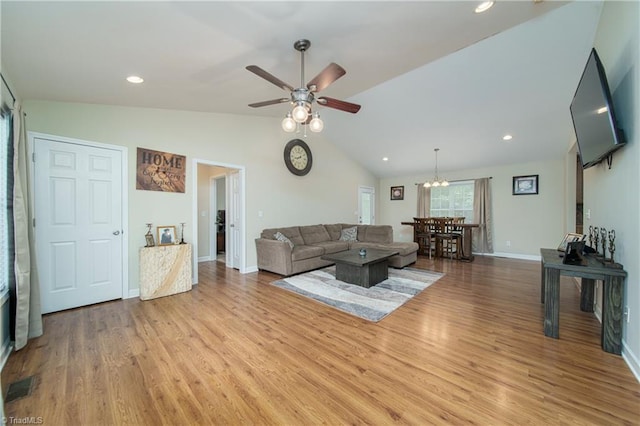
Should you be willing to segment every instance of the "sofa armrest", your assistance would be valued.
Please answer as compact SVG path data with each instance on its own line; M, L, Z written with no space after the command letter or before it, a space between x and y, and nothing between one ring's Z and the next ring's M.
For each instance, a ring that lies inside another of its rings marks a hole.
M257 254L258 269L274 272L278 274L287 276L292 274L293 270L292 263L292 250L290 246L287 242L262 238L255 239Z

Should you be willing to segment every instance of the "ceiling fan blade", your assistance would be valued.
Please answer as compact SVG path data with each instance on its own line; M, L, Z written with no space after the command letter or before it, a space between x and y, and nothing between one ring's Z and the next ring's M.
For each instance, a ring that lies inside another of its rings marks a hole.
M340 65L335 63L331 63L307 84L308 89L313 92L318 92L322 90L347 73Z
M254 108L256 108L271 105L287 102L291 101L290 100L289 98L278 98L280 99L275 99L271 100L258 102L247 105Z
M293 91L294 89L292 86L286 83L259 67L255 65L250 65L245 68L251 72L279 87L285 90Z
M361 105L356 104L340 100L327 97L320 97L315 100L320 104L327 107L336 109L356 114L360 109Z

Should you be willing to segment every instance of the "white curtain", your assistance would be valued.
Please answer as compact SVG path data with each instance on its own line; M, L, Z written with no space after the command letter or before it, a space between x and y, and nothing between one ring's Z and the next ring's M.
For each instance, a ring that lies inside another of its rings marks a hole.
M417 197L417 210L416 217L423 218L430 217L430 196L431 188L425 188L422 184L418 184L417 187L418 194Z
M17 102L12 113L13 124L14 164L14 224L15 248L16 302L15 349L18 350L24 347L27 343L28 338L40 336L43 332L39 285L36 272L32 273L31 250L29 236L29 219L27 185L27 153L24 123L21 105Z
M472 251L478 253L493 253L492 228L490 178L482 178L474 180L474 199L473 203L474 221L480 225L474 230L472 242Z

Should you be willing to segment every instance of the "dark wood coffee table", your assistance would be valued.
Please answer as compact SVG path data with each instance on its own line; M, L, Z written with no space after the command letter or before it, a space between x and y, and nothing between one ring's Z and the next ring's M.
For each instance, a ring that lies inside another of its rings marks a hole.
M322 259L335 262L336 266L336 279L349 283L359 285L363 287L368 288L388 278L388 259L398 253L397 251L372 249L366 249L366 255L362 257L359 253L359 249L352 249L352 250L335 253L322 256Z

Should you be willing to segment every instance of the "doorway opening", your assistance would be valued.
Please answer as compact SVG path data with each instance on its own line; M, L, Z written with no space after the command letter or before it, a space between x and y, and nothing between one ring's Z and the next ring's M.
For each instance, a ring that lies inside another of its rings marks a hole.
M193 194L193 221L194 225L193 238L194 253L193 260L193 284L198 283L198 262L220 261L225 263L227 267L238 269L243 274L246 268L244 193L244 178L245 170L243 166L231 165L208 160L194 159L193 164L194 176L192 184Z

